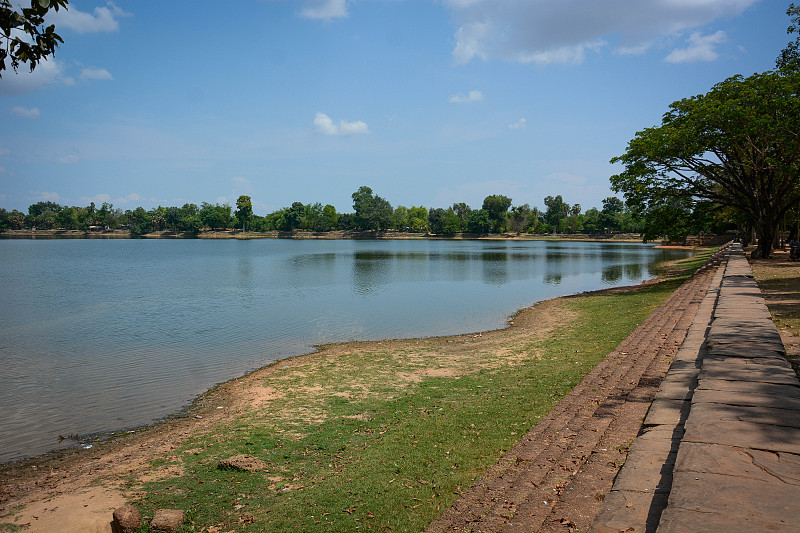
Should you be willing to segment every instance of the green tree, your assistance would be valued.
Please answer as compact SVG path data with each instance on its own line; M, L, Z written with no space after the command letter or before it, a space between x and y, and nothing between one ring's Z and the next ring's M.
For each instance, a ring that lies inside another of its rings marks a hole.
M153 231L161 231L167 228L166 218L166 208L159 206L148 211L148 215L151 221Z
M232 209L227 203L222 205L202 202L199 212L200 219L204 227L208 227L212 230L226 229L230 226L232 219L231 213Z
M452 235L466 230L466 226L462 227L462 221L452 208L445 209L439 208L432 208L428 210L428 231L433 234Z
M612 189L624 193L627 202L637 205L639 212L651 212L668 199L681 198L693 204L699 201L710 201L719 206L730 206L741 212L755 229L758 236L758 254L763 257L769 257L778 226L787 211L800 202L800 141L800 71L757 73L747 78L735 76L715 85L708 93L674 102L663 118L661 126L648 128L637 133L624 154L610 160L624 164L624 172L611 177Z
M54 202L48 201L41 201L36 203L29 206L28 210L28 214L36 217L47 211L57 212L61 210L62 206Z
M11 228L12 229L18 230L23 228L25 224L25 215L21 212L15 209L8 214L8 221Z
M487 210L483 209L475 210L470 213L467 225L467 228L470 233L479 234L486 234L490 232L492 228L492 221Z
M16 71L21 63L26 63L32 72L39 62L54 54L56 49L63 40L55 31L55 25L44 26L44 18L51 9L57 11L62 8L67 9L68 0L31 0L29 8L15 6L10 0L0 0L0 79L6 67L6 61L9 60L12 68Z
M603 230L603 227L600 218L601 215L599 210L593 207L589 209L584 213L583 224L583 231L587 233L591 233L593 234Z
M126 213L128 221L130 232L132 236L140 236L150 232L152 229L152 220L149 214L140 206L133 210Z
M293 202L291 206L285 211L284 218L284 223L281 229L285 231L292 231L302 226L303 219L305 212L305 206L300 202Z
M486 211L492 224L492 230L495 233L500 233L503 231L505 224L508 210L511 205L512 201L510 198L503 195L490 195L485 198L483 204L482 209Z
M413 206L408 211L408 226L412 232L420 233L428 231L428 209L422 206L417 207Z
M181 220L182 215L180 207L174 206L170 206L165 208L164 215L165 223L167 227L172 229L173 232L177 233L179 229L179 225Z
M318 231L330 231L335 230L338 226L338 215L333 205L327 204L323 208L318 229Z
M55 217L57 226L66 230L76 229L78 227L78 223L75 208L71 207L64 207L59 211L57 212Z
M391 220L391 227L398 231L406 231L409 227L409 223L408 216L409 210L405 206L399 205L394 209Z
M203 224L199 212L198 205L191 203L187 203L182 206L179 211L180 211L178 227L183 233L197 234L202 230Z
M236 202L236 208L235 216L239 223L242 227L242 231L245 231L247 222L251 219L253 212L251 198L245 195L240 195Z
M463 202L458 203L453 203L452 210L459 220L459 231L467 231L467 225L472 208Z
M800 6L796 6L792 2L786 12L791 21L787 29L787 34L798 34L793 41L789 42L776 61L776 67L783 71L796 71L800 70Z
M600 216L600 225L606 232L619 231L622 229L622 219L625 205L623 201L616 197L608 197L603 200L603 207Z
M567 216L564 221L564 227L566 232L570 234L581 232L583 229L583 225L584 217L581 213L582 208L580 204L573 204L570 208Z
M388 201L372 193L372 189L366 186L362 186L357 191L352 194L353 206L355 213L355 225L357 229L366 230L384 230L390 227L393 211L391 206Z
M531 209L528 203L521 205L512 207L508 219L509 229L519 235L523 231L524 231L529 227L530 221Z
M570 206L564 202L561 195L554 196L556 197L550 196L545 197L544 202L547 208L544 217L547 224L551 227L553 232L558 232L560 233L565 231L565 219L569 216L570 210Z
M322 220L324 209L321 203L317 202L305 205L300 227L309 231L323 231L319 228L322 224Z

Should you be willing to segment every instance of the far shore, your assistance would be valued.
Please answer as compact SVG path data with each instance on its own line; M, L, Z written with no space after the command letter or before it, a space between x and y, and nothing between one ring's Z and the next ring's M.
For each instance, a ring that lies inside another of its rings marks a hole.
M0 232L0 238L17 239L121 239L135 238L156 239L286 239L312 239L333 240L356 239L424 239L447 240L558 240L612 242L643 242L641 235L629 233L597 234L519 234L515 233L483 234L458 233L452 235L390 231L358 231L354 230L321 232L295 231L281 231L253 232L238 230L208 230L195 234L167 231L152 232L138 237L132 236L128 230L115 230L93 231L50 229L23 229Z

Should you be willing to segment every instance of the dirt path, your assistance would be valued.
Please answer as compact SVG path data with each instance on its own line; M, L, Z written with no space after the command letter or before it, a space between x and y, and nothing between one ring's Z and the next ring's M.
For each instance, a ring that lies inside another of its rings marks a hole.
M643 419L659 385L690 326L715 270L711 268L700 271L685 283L581 382L547 417L538 424L447 511L426 529L430 533L461 531L479 532L586 531L597 514L617 472L625 460L627 449L639 431Z

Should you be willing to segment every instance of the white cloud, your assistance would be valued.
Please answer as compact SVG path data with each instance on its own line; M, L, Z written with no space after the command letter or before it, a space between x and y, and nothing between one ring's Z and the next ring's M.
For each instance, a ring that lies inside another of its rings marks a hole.
M449 98L449 102L454 103L467 103L479 101L483 100L484 96L482 92L478 90L472 90L465 96L461 94L454 95Z
M52 11L48 16L48 23L55 24L57 28L69 28L79 33L116 32L119 28L118 18L132 15L117 6L112 2L108 2L106 7L96 7L92 13L83 12L72 6L67 9L61 9L57 12Z
M249 189L253 188L251 182L247 179L243 177L233 177L231 180L234 185L241 188Z
M313 124L316 132L326 135L335 136L346 136L371 133L366 123L362 121L354 121L352 122L341 120L338 125L334 123L332 119L324 113L318 112L315 116Z
M57 203L62 203L65 199L57 193L53 192L40 192L36 191L29 194L33 197L32 198L38 201L49 201Z
M716 45L726 41L726 34L722 31L718 31L712 35L703 36L699 32L695 32L688 38L689 46L686 48L673 50L664 60L671 63L702 62L708 62L716 60L719 56L715 49Z
M527 121L525 118L521 118L516 122L508 125L508 128L516 130L521 129L525 129L527 126Z
M319 112L315 115L314 124L314 129L319 133L327 135L336 135L338 132L336 127L333 123L332 119L324 113Z
M21 106L16 106L11 109L11 113L18 116L26 118L33 119L40 118L41 114L40 110L36 107L29 108L19 107Z
M32 73L26 65L20 65L19 71L15 72L11 69L4 71L3 76L0 80L0 95L9 94L18 94L30 92L43 88L45 86L62 80L62 65L53 59L49 59L40 62Z
M615 43L614 51L621 54L641 54L660 39L704 26L719 18L737 16L759 0L654 0L642 1L620 0L503 0L444 0L457 24L453 54L455 61L462 64L476 58L543 64L558 63L581 63L587 52L601 50L611 42Z
M85 81L88 80L113 80L113 77L109 71L102 68L88 67L81 70L80 78Z
M543 181L550 183L556 183L562 185L568 185L574 187L584 186L587 182L587 178L583 175L574 174L566 172L556 172L546 176Z
M330 20L336 18L345 18L348 16L346 0L323 0L314 2L312 6L306 7L299 12L300 16L307 18L321 20Z
M76 156L71 154L65 156L57 157L55 160L57 163L66 165L79 163L80 159Z
M68 86L76 86L77 82L75 78L66 75L63 64L51 58L40 62L32 73L24 64L15 72L11 69L4 71L3 76L0 80L0 95L22 94L35 91L53 84L62 84ZM80 76L80 81L107 80L113 80L111 73L104 68L87 67L82 69Z
M137 207L144 203L154 203L156 202L155 198L143 198L139 193L131 193L120 197L114 198L109 194L105 193L101 193L90 197L80 197L78 202L82 205L87 205L93 202L98 207L104 203L108 203L116 207L128 206Z

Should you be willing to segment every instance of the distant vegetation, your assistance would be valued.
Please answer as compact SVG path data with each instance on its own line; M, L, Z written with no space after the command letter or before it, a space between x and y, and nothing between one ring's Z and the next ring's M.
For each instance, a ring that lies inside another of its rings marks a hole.
M484 235L504 233L525 234L585 234L642 233L648 224L618 197L609 197L603 200L601 208L590 208L584 212L579 204L567 204L560 195L544 197L544 210L528 205L512 205L512 199L503 195L488 195L478 209L461 202L446 208L417 206L392 206L387 200L373 193L371 187L363 186L352 194L353 212L338 213L331 204L293 202L290 206L261 216L254 213L250 196L239 196L235 208L228 204L188 203L182 206L158 207L148 210L141 207L124 211L107 202L98 207L93 202L88 206L63 206L48 200L29 205L28 213L0 208L0 231L25 229L62 230L129 230L133 237L163 231L196 235L203 231L245 230L250 232L289 231L325 232L334 231L387 231L449 235L464 233ZM734 219L726 218L724 213L705 213L695 209L669 237L678 238L701 231L720 233L737 227Z
M235 208L229 204L187 203L182 206L158 207L148 210L141 207L124 211L107 202L98 207L92 202L88 207L64 206L48 201L38 202L29 206L27 214L0 208L0 231L25 229L97 231L127 229L134 236L163 231L198 235L201 231L244 230L251 232L288 231L328 232L333 231L387 231L451 235L459 233L482 234L512 233L519 234L574 234L641 233L643 224L618 197L604 198L601 208L591 208L584 212L579 204L569 205L560 195L544 197L545 209L524 205L512 205L512 199L502 195L488 195L479 209L457 202L448 208L416 206L393 206L365 185L352 194L353 212L339 213L331 204L293 202L290 206L262 216L254 213L250 196L239 196ZM687 231L713 228L723 231L727 226L709 218L683 227Z

